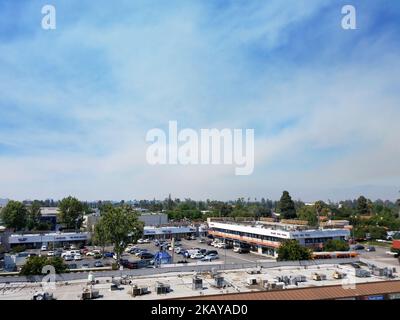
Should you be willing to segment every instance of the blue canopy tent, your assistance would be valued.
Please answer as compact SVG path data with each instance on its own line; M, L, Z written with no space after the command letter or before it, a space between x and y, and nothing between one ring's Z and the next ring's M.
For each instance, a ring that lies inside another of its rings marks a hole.
M172 258L170 254L168 252L164 251L160 251L155 255L154 259L155 263L159 264L157 265L164 264L168 264L172 263Z

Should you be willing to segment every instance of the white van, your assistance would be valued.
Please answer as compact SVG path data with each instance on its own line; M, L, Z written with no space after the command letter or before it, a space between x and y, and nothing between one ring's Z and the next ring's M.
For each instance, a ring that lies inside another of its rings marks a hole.
M200 253L199 249L188 249L187 251L189 255L190 256Z

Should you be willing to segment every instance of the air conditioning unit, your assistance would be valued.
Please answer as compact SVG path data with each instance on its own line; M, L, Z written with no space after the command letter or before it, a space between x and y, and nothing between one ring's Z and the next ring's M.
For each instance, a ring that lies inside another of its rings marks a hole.
M257 279L253 277L249 277L251 278L247 278L247 284L250 285L256 285L257 283Z

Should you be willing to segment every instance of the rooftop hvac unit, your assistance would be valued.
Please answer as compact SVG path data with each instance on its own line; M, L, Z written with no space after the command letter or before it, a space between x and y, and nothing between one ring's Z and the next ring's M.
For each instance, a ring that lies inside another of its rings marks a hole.
M312 279L316 281L322 281L327 279L327 276L325 274L315 273L312 275Z
M266 279L262 279L261 281L261 285L262 287L267 289L269 284L269 281Z
M224 285L225 284L224 277L220 276L216 276L214 279L214 283L215 287L220 288L222 288Z
M306 277L302 275L298 275L294 277L293 276L294 281L299 282L306 282Z
M374 268L372 273L374 274L372 275L378 276L382 276L380 277L384 276L385 270L382 268Z
M253 277L249 277L251 278L247 278L247 284L250 285L256 285L257 283L257 279Z
M283 290L285 286L285 283L281 282L270 282L272 283L267 283L266 285L266 289L269 290Z
M372 274L368 271L363 269L356 269L356 274L355 272L356 277L364 278L366 277L370 277L371 275Z
M149 293L148 288L149 287L138 287L137 285L133 285L132 288L131 292L132 296L139 296L144 295L148 293Z
M156 293L159 294L166 294L170 291L170 287L169 285L158 282L156 284L155 290L156 288Z
M278 283L276 283L276 285L275 289L278 290L283 290L285 285L284 283L280 282Z
M193 277L192 282L192 289L195 290L202 290L203 288L203 281L202 279L197 277Z

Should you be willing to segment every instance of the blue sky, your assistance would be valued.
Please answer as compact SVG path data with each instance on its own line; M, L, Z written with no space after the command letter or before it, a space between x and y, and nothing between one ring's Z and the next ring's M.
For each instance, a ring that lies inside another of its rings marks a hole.
M398 120L400 115L399 98L400 2L384 0L344 1L307 0L232 1L175 1L145 0L141 1L5 0L0 2L0 196L19 199L58 198L71 194L85 200L108 199L163 198L169 195L184 198L234 199L241 196L278 198L283 190L289 190L293 196L306 201L351 198L364 194L372 198L394 199L399 196L400 158ZM232 169L221 166L149 166L145 160L147 131L155 127L165 128L170 120L177 120L180 128L255 128L256 137L254 174L246 177L233 176ZM51 32L41 29L41 7L52 3L57 11L57 29ZM357 30L342 30L341 25L341 7L346 4L353 4L357 11Z

